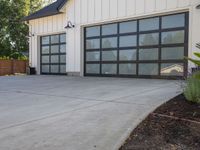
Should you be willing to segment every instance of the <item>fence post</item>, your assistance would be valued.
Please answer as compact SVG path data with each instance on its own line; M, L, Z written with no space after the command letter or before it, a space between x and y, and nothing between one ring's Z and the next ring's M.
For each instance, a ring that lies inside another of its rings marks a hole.
M12 70L11 74L14 74L14 60L13 59L11 60L12 62L11 64Z

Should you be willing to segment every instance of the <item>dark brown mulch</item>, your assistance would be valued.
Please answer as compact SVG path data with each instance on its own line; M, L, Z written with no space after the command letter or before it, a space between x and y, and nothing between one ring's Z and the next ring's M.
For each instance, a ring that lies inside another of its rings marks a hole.
M200 121L200 114L199 116L200 111L199 105L191 104L193 103L188 103L185 99L183 95L179 95L179 96L171 100L157 109L156 111L148 116L132 133L125 143L119 150L200 150ZM186 121L182 120L185 119Z
M167 115L174 116L182 118L194 120L200 122L200 104L196 104L186 101L185 97L182 94L178 96L169 101L165 104L164 104L160 107L157 109L156 109L155 113L163 114Z

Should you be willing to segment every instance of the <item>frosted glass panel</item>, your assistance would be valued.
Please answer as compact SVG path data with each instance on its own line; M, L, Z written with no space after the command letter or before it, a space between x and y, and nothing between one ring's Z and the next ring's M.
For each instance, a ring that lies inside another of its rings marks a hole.
M124 75L135 75L136 73L136 64L126 63L128 64L119 64L119 74Z
M100 64L87 64L86 67L86 73L93 74L99 74L100 72Z
M155 63L149 64L151 63L145 64L146 63L142 64L139 64L139 75L158 75L158 64L153 64Z
M148 45L149 46L154 45L158 45L159 43L159 33L152 33L148 34L143 34L139 35L139 42L140 46L147 46Z
M182 29L181 31L177 31L165 32L162 33L162 44L173 44L180 43L184 43L184 32Z
M162 27L163 29L168 28L169 28L184 27L185 25L185 14L180 14L176 15L173 15L162 17Z
M117 65L115 64L102 64L102 74L116 74L117 72Z

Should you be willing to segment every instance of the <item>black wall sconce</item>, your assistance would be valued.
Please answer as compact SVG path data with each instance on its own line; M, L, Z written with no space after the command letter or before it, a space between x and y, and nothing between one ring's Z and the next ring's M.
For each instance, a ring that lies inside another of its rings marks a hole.
M28 37L32 37L35 36L33 33L29 32L29 33Z
M73 25L71 21L68 21L67 24L68 25L64 28L67 29L74 28L75 27L74 23Z
M196 9L200 9L200 3L196 8Z

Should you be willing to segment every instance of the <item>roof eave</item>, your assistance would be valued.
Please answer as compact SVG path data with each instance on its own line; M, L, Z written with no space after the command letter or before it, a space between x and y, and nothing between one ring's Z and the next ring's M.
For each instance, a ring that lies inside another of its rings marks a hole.
M65 7L67 3L67 0L66 0L58 7L58 11L59 11L63 12Z
M60 2L57 0L57 1L51 4L36 12L30 15L23 18L22 19L21 21L27 21L41 18L51 16L60 14L65 12L65 9L64 9L68 0L62 0L62 2L58 5L56 4Z
M47 17L58 15L64 13L62 12L57 12L50 14L41 16L39 17L29 17L29 16L22 19L20 20L23 21L28 21L42 18Z

